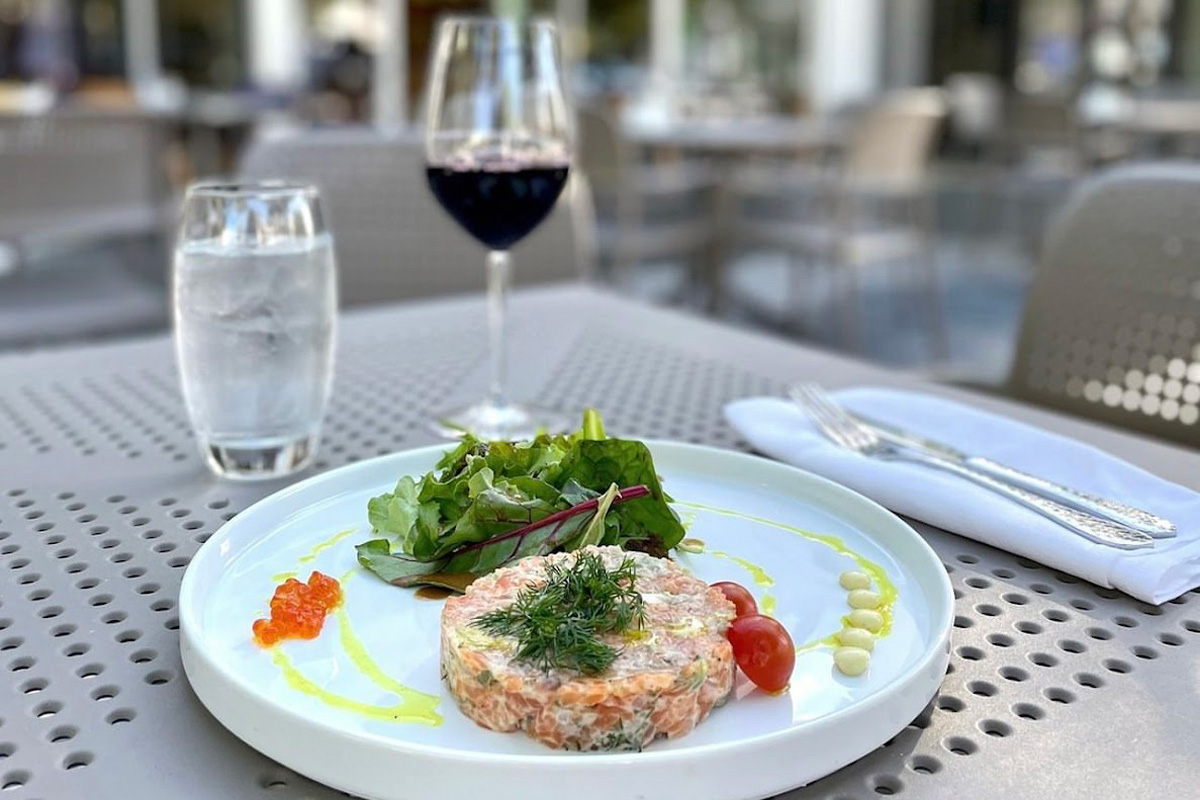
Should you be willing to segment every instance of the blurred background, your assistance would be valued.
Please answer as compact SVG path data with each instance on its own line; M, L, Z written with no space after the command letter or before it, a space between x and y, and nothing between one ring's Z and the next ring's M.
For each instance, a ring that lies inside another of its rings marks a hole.
M435 21L445 13L541 14L558 19L579 120L574 182L556 214L570 220L570 246L531 245L517 251L516 274L527 282L582 276L623 293L939 377L999 387L1010 372L1028 290L1038 278L1046 232L1072 190L1091 173L1119 162L1194 158L1200 155L1200 0L120 0L0 0L0 350L28 349L167 329L172 229L181 188L197 176L301 177L319 182L334 222L344 307L482 290L481 260L463 233L425 223L426 213L443 222L425 186L419 149L422 90Z

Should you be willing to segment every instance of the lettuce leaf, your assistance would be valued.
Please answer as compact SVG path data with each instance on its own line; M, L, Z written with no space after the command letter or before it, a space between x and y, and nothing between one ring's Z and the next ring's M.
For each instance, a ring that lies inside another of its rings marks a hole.
M515 559L593 544L611 544L664 555L684 538L684 529L663 491L648 449L642 442L607 438L598 412L587 410L580 430L570 435L540 435L527 442L484 442L468 436L439 460L434 470L417 480L404 475L392 491L369 499L367 516L377 537L358 545L359 562L386 581L405 587L427 582L443 586L484 574Z

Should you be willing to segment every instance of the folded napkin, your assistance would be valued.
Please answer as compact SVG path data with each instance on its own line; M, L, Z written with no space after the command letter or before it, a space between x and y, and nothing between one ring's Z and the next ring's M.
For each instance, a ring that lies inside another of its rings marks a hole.
M1180 530L1176 538L1156 540L1152 548L1124 551L1091 542L1025 508L948 473L915 464L866 458L837 447L822 436L801 409L780 398L751 398L733 402L724 408L728 421L756 450L844 484L898 513L1029 558L1105 587L1116 588L1149 603L1160 604L1200 585L1200 495L1085 444L1028 425L928 395L884 389L864 388L834 393L847 408L918 435L941 441L967 453L986 457L1069 486L1149 510L1174 521Z

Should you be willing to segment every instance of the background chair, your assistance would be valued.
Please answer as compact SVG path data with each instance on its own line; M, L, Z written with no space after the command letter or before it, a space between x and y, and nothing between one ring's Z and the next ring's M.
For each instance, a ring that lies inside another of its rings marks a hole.
M920 273L931 345L936 358L945 357L946 345L932 237L934 232L934 207L927 174L937 134L945 114L945 103L938 89L918 89L895 92L862 113L854 127L842 160L830 169L801 165L782 170L774 164L747 170L738 179L739 208L738 235L742 243L783 249L792 257L792 293L796 301L808 276L798 268L802 263L828 264L842 298L841 319L845 341L861 350L864 334L858 289L859 271L867 263L905 259Z
M102 337L161 327L166 321L165 289L167 266L163 242L167 223L163 205L168 193L166 175L166 122L142 113L97 113L57 111L41 116L0 115L0 346L28 346L85 337Z
M320 187L325 209L332 222L339 268L342 306L350 306L480 290L484 284L484 249L444 212L432 195L426 181L423 145L419 134L386 135L365 127L293 133L252 143L242 161L239 174L248 179L283 178L312 181ZM530 284L581 278L591 270L591 208L581 182L573 178L549 218L513 251L515 283Z
M1175 440L1193 447L1200 445L1200 248L1200 164L1182 162L1124 166L1111 169L1081 186L1052 228L1028 299L1008 390L1031 402Z
M596 212L596 246L599 263L611 269L618 283L628 286L638 265L657 260L671 260L683 262L694 281L697 262L713 235L712 210L713 173L705 164L692 160L679 160L662 163L641 159L607 115L595 108L581 107L578 111L578 162L588 179Z

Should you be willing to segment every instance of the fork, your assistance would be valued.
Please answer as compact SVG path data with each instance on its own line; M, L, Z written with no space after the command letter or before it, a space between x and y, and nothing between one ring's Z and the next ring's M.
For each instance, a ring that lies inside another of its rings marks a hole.
M1140 531L1088 514L1012 485L1001 482L986 474L932 454L895 446L885 441L871 428L861 423L835 402L818 386L808 384L793 388L791 398L807 412L823 435L837 445L865 457L914 463L948 472L991 491L1035 512L1085 538L1096 543L1127 550L1152 547L1154 539Z

